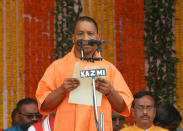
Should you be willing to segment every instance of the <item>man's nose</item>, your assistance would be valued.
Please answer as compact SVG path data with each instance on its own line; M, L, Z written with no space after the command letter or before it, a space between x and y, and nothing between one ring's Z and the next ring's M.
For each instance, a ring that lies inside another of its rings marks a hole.
M32 119L34 121L38 121L38 119L35 114Z
M147 110L148 109L144 108L143 113L146 114L147 114Z
M87 41L89 40L89 37L87 33L85 33L84 36L84 40Z

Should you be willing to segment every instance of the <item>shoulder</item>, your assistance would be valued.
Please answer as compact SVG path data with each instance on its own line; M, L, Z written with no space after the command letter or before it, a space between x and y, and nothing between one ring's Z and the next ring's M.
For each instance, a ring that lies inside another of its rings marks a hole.
M119 72L119 71L114 64L104 59L102 61L103 65L104 64L108 66L108 68L112 71L114 71L117 72L115 71Z
M72 61L72 59L73 58L69 57L69 52L67 55L63 57L53 61L47 68L46 71L51 71L59 69L57 68L61 69L65 67L65 64L66 66L68 62ZM71 60L68 59L72 58L71 59Z
M152 129L156 131L156 130L159 131L169 131L167 129L157 126L153 126Z
M2 131L21 131L23 130L19 127L17 126L14 126L10 127Z
M132 129L132 126L128 126L130 127L121 128L123 129L119 130L120 131L132 131L133 127Z
M181 128L177 128L177 130L175 131L183 131Z
M43 121L45 120L42 120L38 122L33 124L33 125L29 127L28 131L34 131L38 130L41 131L42 129Z
M112 67L115 67L112 63L104 59L102 59L102 62Z
M33 125L29 127L28 130L29 131L36 131L34 126Z
M74 57L72 53L70 52L63 57L53 61L51 65L52 66L58 66L59 64L59 66L68 62L74 61L75 58Z

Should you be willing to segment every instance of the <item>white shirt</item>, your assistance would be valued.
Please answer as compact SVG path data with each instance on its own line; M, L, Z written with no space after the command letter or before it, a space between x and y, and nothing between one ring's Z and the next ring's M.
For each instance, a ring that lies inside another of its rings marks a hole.
M44 120L42 124L42 127L43 131L51 131L51 129L49 119L49 114ZM28 131L36 131L35 127L33 126L35 125L31 125L28 129Z

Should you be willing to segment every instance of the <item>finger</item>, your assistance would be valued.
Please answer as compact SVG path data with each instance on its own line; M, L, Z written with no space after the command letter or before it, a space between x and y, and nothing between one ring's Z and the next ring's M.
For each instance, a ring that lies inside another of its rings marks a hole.
M64 80L65 85L66 84L70 84L74 82L71 81L73 80L68 78Z
M63 85L75 85L71 82L69 81L67 81L63 83L65 84Z
M74 87L75 88L79 86L79 83L65 83L64 86Z
M78 87L79 85L78 84L74 84L71 88L72 88L72 90Z
M78 82L80 81L76 78L72 78L70 79L74 82Z
M66 78L63 80L68 81L72 81L74 79L72 78Z
M111 84L107 83L98 82L96 85L100 87L108 88L110 85Z
M74 84L73 87L76 88L80 85L78 84Z
M97 81L105 81L105 79L103 78L96 78Z
M105 89L104 88L99 86L99 87L95 89L103 94L105 93Z
M79 86L80 85L80 81L79 80L74 78L73 80L72 78L72 84L76 86Z
M76 86L70 85L65 85L64 87L67 89L75 87Z
M67 86L66 89L67 91L71 91L75 89L76 88L78 87L76 86Z
M76 85L80 84L79 80L78 80L74 78L68 78L64 80L64 83L67 84L78 84Z
M65 78L64 81L72 81L72 82L76 81L80 82L79 81L77 78Z
M81 83L77 81L75 81L71 83L79 85Z
M106 90L107 88L104 86L100 86L102 85L98 86L98 89L102 91Z
M95 81L96 82L103 83L107 83L109 82L105 79L101 78L97 78Z

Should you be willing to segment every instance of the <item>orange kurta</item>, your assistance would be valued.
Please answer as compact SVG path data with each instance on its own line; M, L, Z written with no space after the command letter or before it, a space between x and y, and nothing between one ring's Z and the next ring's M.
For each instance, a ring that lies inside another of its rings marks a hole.
M40 110L41 105L45 99L48 95L50 93L60 86L61 86L64 80L64 78L72 78L73 76L74 68L76 63L79 62L83 64L94 66L96 65L102 67L107 65L107 71L106 79L110 81L110 82L118 93L122 96L126 104L125 109L121 114L125 116L128 116L129 114L133 97L127 85L119 71L110 63L103 59L102 61L95 61L94 63L90 63L86 61L82 61L78 58L75 57L74 50L74 46L72 50L72 51L65 56L65 57L55 61L48 67L44 75L40 81L38 85L38 88L36 92L36 97L38 101L39 108ZM94 115L93 106L81 105L78 104L68 103L69 94L67 94L65 98L62 102L57 108L54 127L54 131L96 131L96 128ZM112 131L111 106L107 98L103 95L102 97L102 101L101 106L98 107L98 112L104 112L104 123L105 131ZM44 112L41 110L39 111L43 114L47 114L51 112Z
M127 127L120 130L121 131L167 131L169 130L156 126L152 125L150 128L146 129L139 128L135 125L129 127Z

